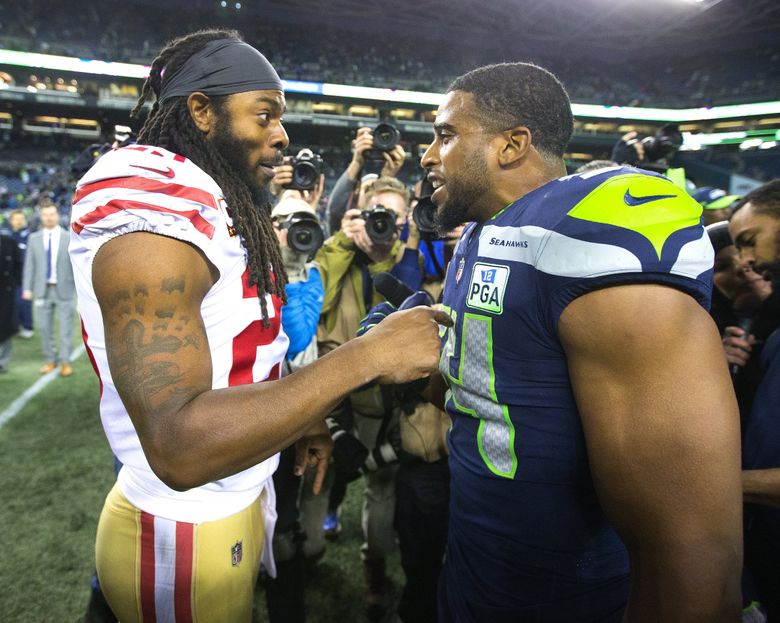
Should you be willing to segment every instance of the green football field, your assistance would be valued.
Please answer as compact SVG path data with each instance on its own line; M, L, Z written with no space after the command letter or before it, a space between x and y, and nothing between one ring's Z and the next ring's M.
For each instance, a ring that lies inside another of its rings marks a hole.
M94 535L103 500L114 481L112 456L103 434L98 413L98 383L85 354L74 361L74 376L63 378L57 377L0 429L0 620L4 623L53 623L81 621L85 610L94 563ZM361 482L351 484L342 514L343 530L338 541L332 543L307 584L307 622L364 622L361 612L362 569L359 561ZM37 335L29 340L14 338L10 372L0 375L0 414L40 378L40 347ZM267 621L263 589L257 588L254 622ZM396 554L388 569L396 587L401 587L402 577Z

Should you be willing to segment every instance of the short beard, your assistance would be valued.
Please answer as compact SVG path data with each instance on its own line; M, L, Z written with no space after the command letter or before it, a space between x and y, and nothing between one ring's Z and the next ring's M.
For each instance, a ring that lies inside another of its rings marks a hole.
M244 141L234 134L227 114L222 114L217 119L212 139L214 147L248 188L254 205L258 209L265 210L270 214L273 204L274 198L267 186L261 185L254 174L254 169L248 161L248 150Z
M778 230L775 242L775 257L774 261L765 263L761 268L761 272L766 274L768 276L773 288L773 292L780 292L780 230Z
M474 207L485 198L489 190L489 184L487 180L488 167L484 156L478 152L474 152L469 169L459 178L449 176L446 182L447 190L447 198L443 206L439 207L435 213L434 220L434 225L439 236L443 236L465 222L472 220Z

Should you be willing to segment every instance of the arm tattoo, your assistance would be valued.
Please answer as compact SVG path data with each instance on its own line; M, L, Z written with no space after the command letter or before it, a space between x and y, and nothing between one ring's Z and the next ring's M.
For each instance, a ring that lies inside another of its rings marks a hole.
M187 379L180 366L171 356L186 348L200 350L202 339L200 325L185 329L192 319L181 307L185 292L185 280L183 276L172 278L164 278L160 284L160 294L150 297L148 286L138 283L131 289L119 289L109 295L107 307L107 325L118 330L109 346L116 385L128 391L128 399L134 402L146 412L173 409L184 402L198 390L194 387L184 387L180 384ZM174 318L178 318L174 324L169 324Z
M169 278L163 279L161 286L161 291L170 294L177 290L184 294L185 284L185 280L183 275L176 278Z

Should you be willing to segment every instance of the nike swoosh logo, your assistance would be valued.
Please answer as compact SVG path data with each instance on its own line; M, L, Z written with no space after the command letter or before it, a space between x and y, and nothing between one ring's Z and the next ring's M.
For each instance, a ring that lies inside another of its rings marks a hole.
M138 165L129 165L131 166L149 171L163 176L169 178L173 178L175 175L174 171L169 167L167 167L167 170L162 170L154 168Z
M673 198L677 196L673 194L669 195L652 195L637 197L630 194L630 190L626 190L623 198L625 203L629 206L637 206L662 199Z

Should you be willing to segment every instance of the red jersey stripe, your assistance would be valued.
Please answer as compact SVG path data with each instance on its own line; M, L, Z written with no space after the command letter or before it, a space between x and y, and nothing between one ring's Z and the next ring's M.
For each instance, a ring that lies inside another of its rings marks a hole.
M170 196L190 200L218 210L218 205L213 195L201 189L174 183L166 183L158 180L137 176L128 177L112 178L85 185L77 189L73 198L73 204L76 204L90 194L100 190L116 188L120 188L164 194Z
M193 548L194 524L176 521L176 562L174 592L175 623L192 623L192 592Z
M155 588L155 557L154 516L141 510L141 549L140 572L140 592L143 623L156 623Z
M83 340L89 360L95 373L98 378L99 382L99 394L102 399L103 392L103 382L97 367L96 361L93 353L88 343L88 337L83 320L80 316L80 321Z
M116 199L98 207L80 218L72 224L72 230L79 235L85 227L95 223L112 214L125 210L146 210L174 214L189 219L195 228L209 238L213 238L215 227L200 215L198 210L181 211L138 201Z

